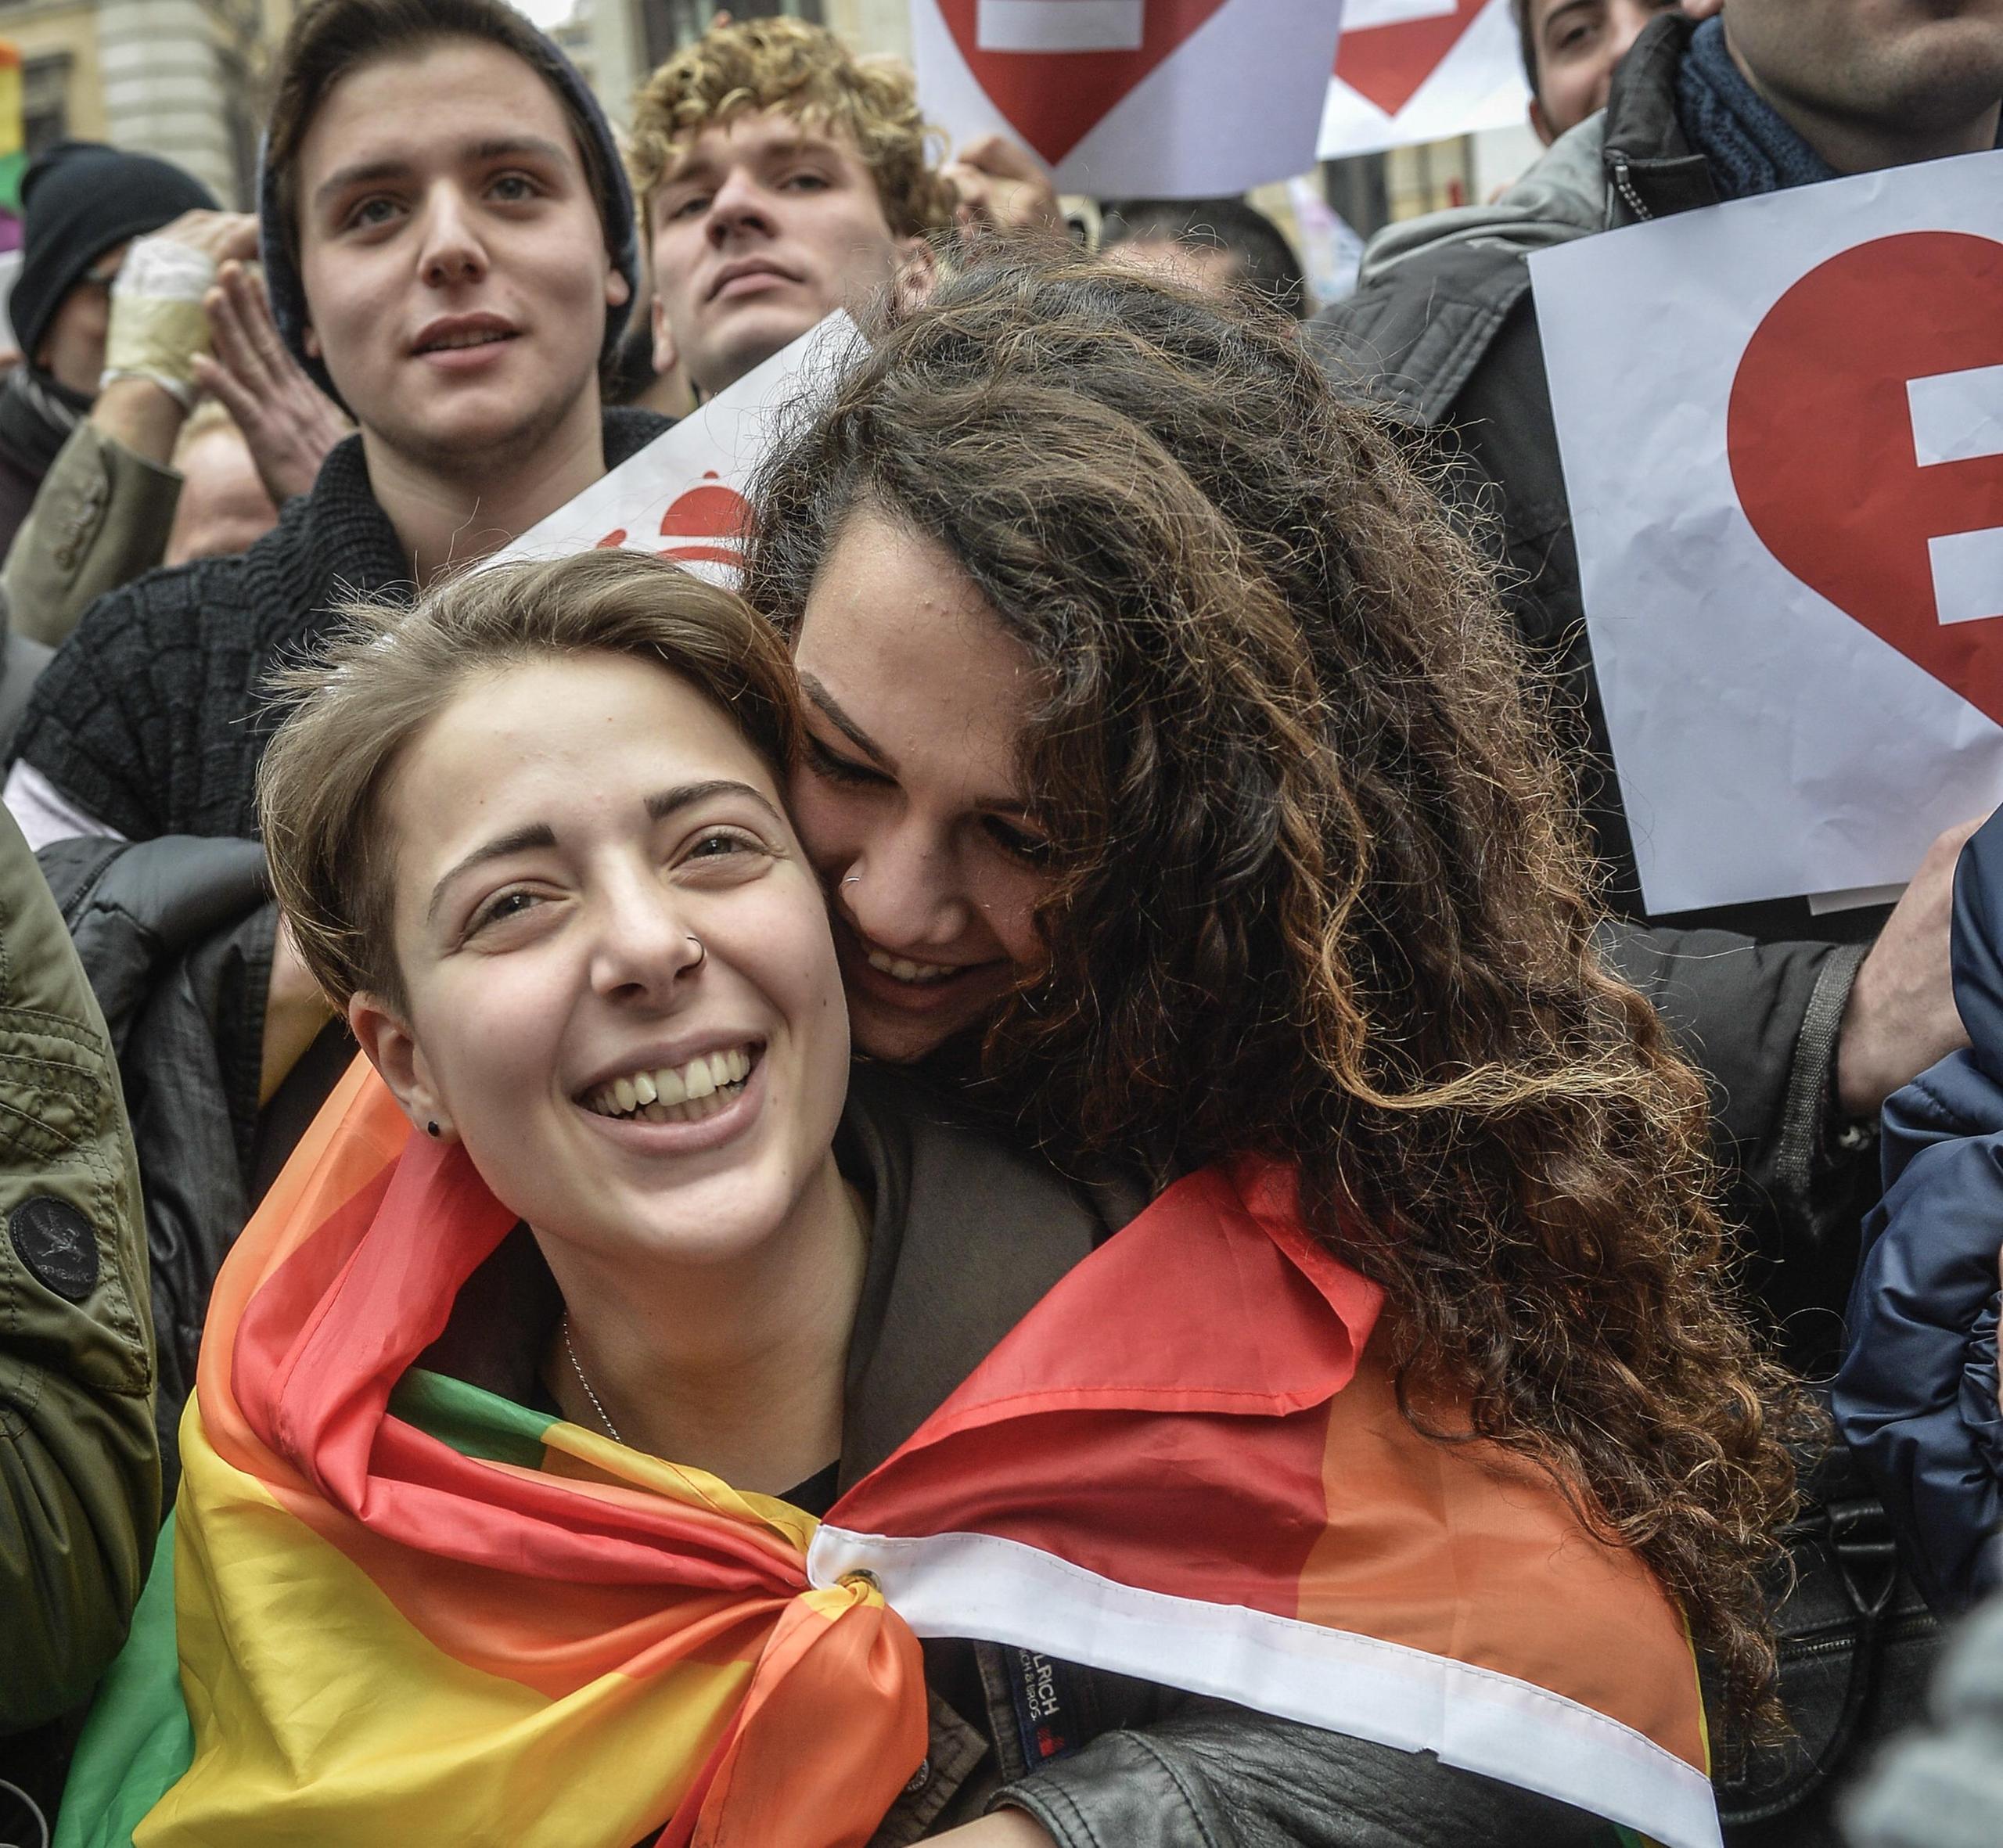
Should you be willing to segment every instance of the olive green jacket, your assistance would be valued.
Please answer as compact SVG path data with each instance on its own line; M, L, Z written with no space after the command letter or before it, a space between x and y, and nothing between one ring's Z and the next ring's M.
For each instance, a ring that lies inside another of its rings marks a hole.
M45 478L0 569L14 633L50 646L60 646L95 599L160 565L171 535L182 484L179 473L146 459L85 420L71 433Z
M106 1029L54 900L12 818L0 809L0 1735L34 1726L83 1702L124 1638L159 1523L160 1462L150 1404L155 1372L145 1233L135 1155Z

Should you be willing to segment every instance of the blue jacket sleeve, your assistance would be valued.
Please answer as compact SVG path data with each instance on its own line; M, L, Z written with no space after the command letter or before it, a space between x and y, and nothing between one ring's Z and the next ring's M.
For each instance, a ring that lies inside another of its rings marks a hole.
M1932 1070L1889 1101L1884 1114L1886 1194L1865 1224L1864 1253L1849 1307L1850 1346L1831 1396L1836 1423L1883 1493L1914 1575L1931 1606L1941 1612L1964 1609L1998 1582L1990 1538L2003 1519L2003 1415L1998 1405L1998 1249L2003 1249L2003 1089L1966 1053L1959 1053Z
M1992 1539L2003 1516L2003 1416L1998 1406L1998 1259L2003 1249L2003 810L1970 840L1957 868L1951 936L1955 1001L1972 1042L1893 1096L1884 1109L1884 1196L1865 1222L1862 1257L1849 1307L1849 1350L1833 1386L1832 1409L1839 1429L1882 1490L1915 1579L1936 1611L1962 1610L1998 1582L1998 1562Z

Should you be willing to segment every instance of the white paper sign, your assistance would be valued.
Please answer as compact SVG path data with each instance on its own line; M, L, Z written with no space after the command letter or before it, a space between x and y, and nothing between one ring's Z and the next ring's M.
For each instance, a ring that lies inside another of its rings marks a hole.
M608 545L656 552L718 583L735 587L739 574L745 491L788 414L825 391L862 336L849 317L839 311L710 400L488 560L488 564L558 557Z
M1655 912L1897 883L1908 880L1934 835L2003 799L2003 153L1987 153L1835 181L1582 239L1530 258L1595 665L1647 904Z
M1314 165L1316 131L1342 20L1343 0L911 0L914 50L922 107L958 142L995 132L1027 145L1053 170L1059 190L1103 196L1214 196L1297 174Z
M1320 159L1336 159L1525 122L1530 99L1509 0L1347 0L1343 34L1325 95L1317 149Z

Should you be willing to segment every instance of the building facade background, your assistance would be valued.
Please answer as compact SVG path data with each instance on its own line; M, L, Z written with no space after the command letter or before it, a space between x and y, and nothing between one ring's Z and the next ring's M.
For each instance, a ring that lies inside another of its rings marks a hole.
M16 44L23 58L25 145L31 155L63 137L106 141L174 160L206 182L227 203L247 207L254 202L256 157L275 50L302 0L0 0L0 38ZM631 96L653 66L703 32L719 9L739 18L782 13L827 24L861 54L910 57L910 0L516 0L579 64L616 123L628 121ZM1363 235L1390 220L1485 197L1527 165L1537 150L1527 131L1503 131L1332 164L1301 181L1260 189L1254 200L1304 246L1313 242L1295 208L1322 217L1314 200L1303 200L1304 183Z
M250 196L272 49L289 22L297 0L0 0L0 37L16 45L23 57L24 138L31 154L63 138L101 140L171 159L207 184L226 203L246 203Z

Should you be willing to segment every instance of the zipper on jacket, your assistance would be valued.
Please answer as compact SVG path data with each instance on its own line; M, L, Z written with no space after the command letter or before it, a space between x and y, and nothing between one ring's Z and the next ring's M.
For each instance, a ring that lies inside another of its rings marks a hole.
M1654 215L1643 202L1630 179L1628 161L1624 153L1616 149L1608 149L1607 156L1615 188L1639 221L1650 221Z

